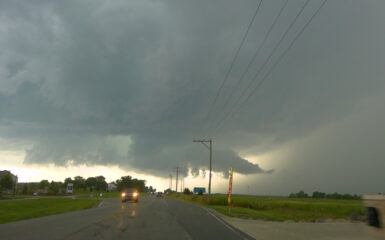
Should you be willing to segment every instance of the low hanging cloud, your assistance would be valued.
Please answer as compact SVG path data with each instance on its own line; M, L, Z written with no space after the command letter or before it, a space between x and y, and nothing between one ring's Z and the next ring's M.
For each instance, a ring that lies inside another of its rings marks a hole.
M101 1L28 2L20 5L13 1L1 1L0 50L0 141L2 149L15 148L26 151L25 163L58 164L118 165L123 168L165 177L178 165L186 173L189 168L194 176L208 168L208 150L191 140L210 136L208 126L216 127L229 108L223 108L227 97L234 91L240 75L284 2L264 2L231 74L210 115L206 117L226 71L257 5L255 1L234 2L229 0L219 2L195 1ZM385 73L383 66L385 50L377 47L383 45L385 34L374 29L381 29L384 4L367 3L363 9L360 0L350 4L348 12L343 3L329 1L324 7L270 77L237 114L225 121L214 140L213 170L227 176L229 165L241 174L271 174L273 170L240 157L245 151L256 156L278 150L284 145L302 138L357 111L360 102L369 96L380 94L385 88L383 77ZM269 54L302 5L302 1L290 2L239 90L234 92L233 103ZM322 1L311 1L277 52L280 54ZM279 56L274 55L266 70Z

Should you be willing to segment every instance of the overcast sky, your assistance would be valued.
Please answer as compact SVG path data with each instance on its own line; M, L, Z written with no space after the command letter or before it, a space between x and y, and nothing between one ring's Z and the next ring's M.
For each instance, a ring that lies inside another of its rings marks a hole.
M168 188L167 178L177 165L192 182L202 179L199 184L206 184L205 175L208 168L208 151L202 144L192 143L192 139L213 138L214 191L225 192L228 167L233 166L236 176L234 183L234 192L281 195L300 190L313 191L363 193L385 192L385 30L385 2L380 0L362 1L332 0L325 4L284 56L280 57L324 0L285 0L263 1L223 88L221 86L259 2L254 0L181 1L177 0L85 1L0 1L0 169L31 169L41 175L23 179L27 181L43 178L45 173L57 172L56 176L70 176L87 171L88 175L103 173L111 180L115 180L114 175L127 173L161 181ZM246 68L257 48L259 52L246 73ZM301 13L286 35L282 37L299 12ZM249 97L239 105L235 104L238 98L244 99ZM253 91L262 79L264 83ZM244 72L244 78L237 84Z

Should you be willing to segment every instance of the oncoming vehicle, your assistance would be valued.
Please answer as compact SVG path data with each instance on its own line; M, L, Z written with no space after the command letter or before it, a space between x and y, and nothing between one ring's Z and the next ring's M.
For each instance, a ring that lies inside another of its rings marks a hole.
M136 189L132 188L127 188L129 189L125 189L121 194L121 198L122 202L126 202L127 201L132 200L136 202L138 202L139 198L139 193Z
M157 192L156 195L158 197L163 197L164 196L163 192Z

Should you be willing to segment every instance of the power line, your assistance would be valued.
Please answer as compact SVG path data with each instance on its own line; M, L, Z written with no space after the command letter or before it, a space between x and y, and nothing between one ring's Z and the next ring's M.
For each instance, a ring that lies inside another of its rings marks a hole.
M243 103L244 105L254 93L264 82L269 75L274 71L276 67L283 58L302 34L307 27L313 20L314 18L325 4L328 0L324 0L322 3L307 22L298 33L292 41L284 51L278 58L278 59L269 70L258 84L253 88L249 94L241 103L238 108L232 108L235 109L234 113L230 112L220 121L215 130L215 132L217 132L221 125L227 117L231 115L231 117L235 115L242 107ZM253 82L256 79L257 75L253 78ZM309 0L304 4L305 7ZM300 12L305 8L303 7Z
M260 1L255 12L249 24L241 42L232 61L228 70L226 73L224 80L223 80L221 85L207 114L206 117L205 121L207 121L208 120L211 113L222 90L228 78L236 60L238 57L240 51L246 39L250 29L260 8L261 4L263 0L260 0Z
M279 12L275 18L273 22L265 36L262 42L257 48L252 58L249 62L246 68L242 74L240 79L239 79L237 83L234 91L232 91L226 100L222 108L225 110L230 100L238 89L244 79L246 75L256 58L259 54L261 50L271 33L275 26L278 21L279 17L282 15L283 11L286 7L288 3L288 0L286 0L284 4L281 8ZM210 127L211 128L212 124Z
M232 111L241 100L242 98L250 88L252 85L254 81L259 75L270 60L273 55L287 35L298 19L309 2L311 0L307 0L303 5L300 10L296 15L295 17L283 34L280 39L274 47L270 54L266 60L263 64L258 70L247 86L239 96L235 103L231 106L229 111L221 121L220 119L217 125L216 124L216 129L219 128L220 124L230 115Z

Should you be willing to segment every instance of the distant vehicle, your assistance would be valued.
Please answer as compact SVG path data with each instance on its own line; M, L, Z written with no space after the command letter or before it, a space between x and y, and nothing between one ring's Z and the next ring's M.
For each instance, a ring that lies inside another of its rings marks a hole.
M205 194L206 191L204 187L194 187L193 192L195 194L199 194L201 192L203 194Z
M157 192L156 195L158 197L164 197L164 193L162 192Z
M136 202L138 202L139 198L139 193L136 189L132 188L127 188L129 189L125 189L121 194L121 198L122 202L126 202L127 201L132 200Z

